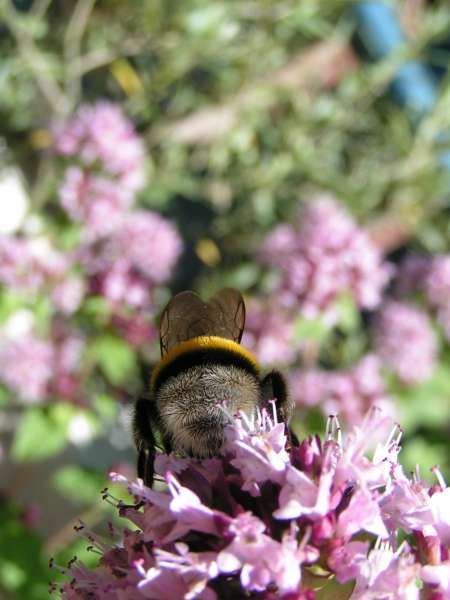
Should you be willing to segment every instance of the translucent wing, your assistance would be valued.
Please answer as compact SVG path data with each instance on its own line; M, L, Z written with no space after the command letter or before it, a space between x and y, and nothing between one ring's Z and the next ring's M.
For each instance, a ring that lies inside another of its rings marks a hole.
M220 290L212 297L208 303L203 302L197 294L191 291L182 292L173 297L163 311L160 322L160 341L161 355L163 356L179 343L198 336L213 335L230 339L240 343L245 321L245 305L240 292L231 288L225 288Z
M240 292L233 288L223 288L216 293L208 302L210 317L214 330L212 334L233 340L239 343L242 337L245 321L245 306L244 301Z

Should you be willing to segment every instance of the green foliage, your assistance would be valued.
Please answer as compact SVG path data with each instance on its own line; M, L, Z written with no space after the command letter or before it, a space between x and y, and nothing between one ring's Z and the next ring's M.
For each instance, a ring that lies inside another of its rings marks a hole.
M97 338L92 344L90 350L92 358L97 361L107 380L113 385L121 385L126 383L126 381L136 375L137 371L137 362L135 353L126 342L113 335L106 334Z
M40 460L61 451L67 445L67 429L70 421L76 411L72 405L60 403L44 408L30 408L23 415L16 432L11 450L11 456L17 461Z
M12 593L17 598L25 600L40 600L48 596L48 583L50 576L49 570L42 557L41 540L37 534L21 523L19 511L15 508L8 505L3 501L0 507L0 517L2 524L0 531L0 595L6 594L6 598L10 598Z
M98 472L89 470L73 465L69 465L57 471L54 477L54 484L58 492L74 502L83 504L96 503L100 500L100 490L106 485L105 477Z

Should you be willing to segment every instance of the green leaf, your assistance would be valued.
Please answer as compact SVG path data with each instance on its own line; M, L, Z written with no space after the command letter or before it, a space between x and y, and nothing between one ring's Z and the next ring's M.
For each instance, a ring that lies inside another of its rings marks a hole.
M118 408L118 404L116 400L107 394L102 393L96 395L93 399L93 404L95 409L99 416L105 420L110 421L116 416Z
M305 340L318 341L316 342L322 343L330 333L330 329L322 319L307 319L302 317L295 320L293 330L294 341L299 343Z
M94 343L92 349L93 354L105 376L112 385L122 385L137 372L137 361L135 352L122 340L112 335L106 335L98 338Z
M44 409L42 408L31 408L24 413L21 421L16 431L11 451L12 456L16 461L37 460L45 458L58 452L66 446L67 442L67 428L70 420L74 413L74 408L70 405L61 403Z
M340 327L346 332L351 332L356 330L360 325L360 313L351 294L346 291L338 296L334 303L334 306L338 313L339 323Z
M447 459L448 452L444 445L439 445L433 444L432 440L421 437L415 437L409 439L403 444L403 448L401 454L401 462L407 472L414 472L416 465L420 466L422 475L426 478L426 475L433 466L439 465L445 469L445 463Z
M89 503L99 501L100 495L100 491L105 485L105 477L101 474L97 472L88 470L74 465L69 465L57 471L54 477L54 484L57 490L64 496L78 502L85 503Z
M0 529L0 597L4 598L1 590L8 592L8 597L26 600L38 600L48 597L48 582L51 575L41 552L42 544L39 535L21 522L19 512L16 508L4 503L0 508L0 521L2 525Z
M394 389L392 393L400 399L399 408L399 420L404 428L408 431L421 426L440 427L448 412L450 392L450 378L448 374L448 368L440 364L435 370L432 376L426 381L420 384L410 388L403 387Z
M26 299L21 295L15 291L3 289L0 295L0 323L4 323L11 315L19 309L24 308L24 305L26 305Z
M108 304L105 298L98 296L93 296L88 298L84 301L82 309L84 314L89 321L95 324L100 327L104 327L110 319L110 309Z

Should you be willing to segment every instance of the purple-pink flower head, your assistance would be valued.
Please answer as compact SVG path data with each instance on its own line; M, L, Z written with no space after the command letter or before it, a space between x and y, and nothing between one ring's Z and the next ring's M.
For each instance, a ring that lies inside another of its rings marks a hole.
M375 354L368 354L348 370L329 371L318 369L304 371L300 370L293 370L290 376L290 387L293 391L293 397L298 407L305 408L317 406L326 414L340 414L344 423L352 425L360 424L364 416L372 406L377 406L392 417L395 413L395 408L392 400L387 393L381 372L381 361Z
M182 243L176 228L168 221L157 213L149 211L136 211L128 215L117 234L118 245L122 254L149 280L157 284L167 280L171 274L182 249Z
M69 167L66 171L64 179L59 191L59 198L61 205L72 220L85 225L86 229L86 236L89 242L108 235L120 229L125 215L132 205L134 200L133 196L126 189L121 187L118 183L104 177L92 174L84 171L78 167Z
M51 331L48 338L39 337L34 331L32 314L23 309L14 313L0 331L0 381L9 388L14 398L21 402L28 403L37 403L45 401L54 395L70 400L75 399L75 393L78 389L78 381L81 362L81 355L84 348L84 341L77 332L67 331L61 332Z
M292 318L285 314L280 307L275 307L255 299L248 303L246 314L246 325L243 337L242 343L254 353L261 365L266 366L272 366L276 364L291 364L295 358L295 352L293 344L293 331Z
M93 105L82 105L68 123L55 127L54 134L56 151L64 156L77 158L85 168L92 169L97 166L119 180L121 186L132 192L139 190L143 186L145 177L144 171L145 151L142 142L136 134L132 124L125 116L119 106L103 101Z
M154 288L167 280L171 276L182 249L182 241L175 226L157 213L150 211L131 212L122 219L120 228L111 236L95 246L88 245L80 248L80 260L89 276L93 291L106 297L113 307L119 311L126 305L140 309L148 309L152 307L152 293Z
M447 488L440 473L436 473L439 485L430 487L416 478L410 480L404 474L398 461L401 430L379 411L371 410L363 423L348 434L341 431L336 416L329 419L325 439L308 438L298 447L289 448L275 410L262 410L253 415L240 415L230 420L222 456L203 460L159 455L154 466L166 484L157 491L116 474L112 478L119 485L126 485L133 499L126 505L104 490L104 498L118 508L120 515L128 519L122 531L110 529L113 539L106 542L82 525L81 529L101 559L96 569L89 570L79 560L70 563L65 573L72 580L64 585L63 600L103 600L110 598L121 600L189 600L193 599L216 600L257 596L267 600L314 599L316 587L323 598L375 599L419 599L418 577L422 580L423 596L445 598L449 587L450 511ZM326 575L315 580L311 575L316 572ZM342 589L341 583L354 584ZM408 542L399 543L407 535ZM313 461L303 460L308 455Z
M46 238L22 238L4 235L0 235L0 282L11 288L31 292L38 292L45 286L50 286L60 281L65 276L71 261L55 249Z
M426 296L432 308L436 310L439 321L447 338L450 339L450 255L435 256L431 261L429 271L425 279L424 287Z
M48 395L48 387L53 376L53 367L55 356L55 349L49 340L41 339L30 332L18 338L3 337L0 341L0 381L9 388L16 398L25 403L36 403L44 401Z
M279 269L281 273L279 295L284 304L292 308L299 308L303 316L312 318L325 313L332 320L337 316L333 314L333 303L341 292L351 292L356 303L360 308L373 309L380 303L382 292L392 273L392 267L385 263L380 252L370 239L365 230L357 225L346 211L333 199L325 197L308 203L302 208L296 225L281 225L268 235L263 244L260 254L262 261Z
M374 334L375 351L387 367L394 371L405 384L414 384L425 380L431 375L435 365L438 347L436 338L429 319L426 313L406 303L390 300L382 308L376 319Z

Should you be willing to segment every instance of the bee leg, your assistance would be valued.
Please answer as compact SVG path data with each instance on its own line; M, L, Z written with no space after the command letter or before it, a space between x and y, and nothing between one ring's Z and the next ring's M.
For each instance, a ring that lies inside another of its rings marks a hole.
M137 470L137 474L144 482L147 486L151 487L153 483L154 473L155 440L152 425L152 412L153 404L150 398L141 397L136 402L133 422L134 438L136 447L138 451Z
M296 436L289 430L288 426L292 416L294 408L294 403L288 394L287 385L284 377L279 371L273 370L264 377L261 383L262 397L262 405L266 407L269 401L276 398L276 406L278 421L285 421L290 442L295 444Z

